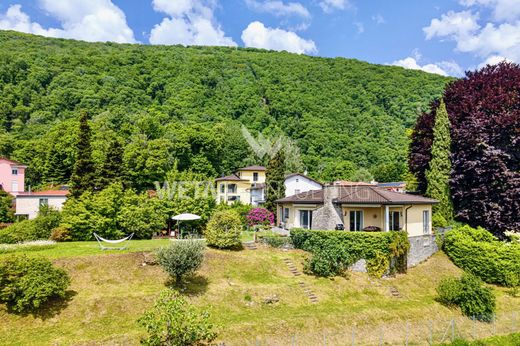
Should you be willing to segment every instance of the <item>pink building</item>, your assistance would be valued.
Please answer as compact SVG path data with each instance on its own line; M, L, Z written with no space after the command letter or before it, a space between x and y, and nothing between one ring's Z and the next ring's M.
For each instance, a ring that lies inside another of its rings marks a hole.
M25 170L27 166L15 161L3 158L0 157L0 187L5 191L15 196L20 192L24 192L25 187L24 184Z

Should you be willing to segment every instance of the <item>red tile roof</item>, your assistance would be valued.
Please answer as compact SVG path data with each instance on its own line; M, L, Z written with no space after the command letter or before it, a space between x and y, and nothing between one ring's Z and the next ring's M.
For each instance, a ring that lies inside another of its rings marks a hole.
M263 166L255 165L251 166L249 166L242 168L238 169L237 171L264 171L267 169Z
M68 190L47 190L45 191L22 192L19 192L16 198L21 197L42 196L50 197L55 196L66 196L70 193L69 192Z
M338 198L333 202L340 204L425 204L434 204L439 202L433 199L411 194L395 192L373 186L353 186L345 187L341 186L339 191ZM277 200L276 203L323 203L323 190L313 190Z
M235 174L231 174L231 175L226 176L215 179L215 181L249 181L247 180L242 179Z

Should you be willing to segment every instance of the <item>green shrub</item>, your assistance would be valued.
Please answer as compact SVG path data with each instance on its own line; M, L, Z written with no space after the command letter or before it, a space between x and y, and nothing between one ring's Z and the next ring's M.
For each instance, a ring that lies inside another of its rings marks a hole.
M379 251L375 251L375 256L367 261L366 266L368 274L372 277L377 278L381 278L388 270L390 266L390 261L388 256Z
M512 284L510 277L520 277L520 244L500 242L489 232L482 228L475 229L465 225L446 232L443 249L454 263L461 268L476 275L487 283L493 283L508 286Z
M432 226L438 228L444 228L448 226L448 222L441 213L434 213L432 217Z
M170 276L176 280L176 284L180 284L183 276L194 273L198 269L199 269L203 261L205 245L203 241L194 239L184 239L182 240L172 241L169 246L161 248L157 251L157 261L165 270Z
M49 208L42 208L37 217L31 220L25 220L15 223L10 226L0 230L0 243L5 244L12 244L27 241L50 239L51 231L60 224L61 216L59 211Z
M438 301L447 306L459 306L463 314L469 317L482 321L488 322L492 321L496 307L496 298L493 292L490 288L484 286L479 278L469 273L465 273L460 279L452 278L443 279L440 283L437 289L438 297Z
M72 240L72 236L71 233L70 228L64 225L63 225L53 229L52 231L49 239L50 239L57 242L63 242Z
M436 290L438 295L437 300L442 304L448 306L455 306L459 304L459 298L461 294L462 288L460 279L451 277L442 279L438 286Z
M223 249L238 248L241 244L240 238L242 229L242 225L239 214L233 210L222 210L214 213L208 223L204 234L208 245L214 247Z
M260 233L260 231L257 235L257 239L261 242L262 242L272 247L276 248L280 248L291 244L291 238L286 236L284 236L271 232L266 232Z
M137 322L145 328L148 333L148 337L141 340L141 343L145 345L164 345L179 346L202 345L211 343L217 335L213 330L213 326L209 321L209 314L205 311L199 311L185 300L178 292L171 290L166 290L161 293L160 297L155 303L153 308L145 313Z
M63 298L70 281L66 272L62 269L56 268L49 260L42 258L30 258L26 256L13 256L11 257L6 257L0 260L0 302L5 303L12 311L21 312L35 310L50 299L58 297Z
M312 253L313 254L306 266L307 270L319 276L331 276L340 274L353 264L360 259L365 259L368 261L376 257L376 253L380 253L390 258L400 259L396 263L404 264L404 268L398 268L403 271L406 270L406 256L410 245L405 232L357 232L335 231L321 231L298 229L293 229L291 232L291 238L292 242L295 247Z

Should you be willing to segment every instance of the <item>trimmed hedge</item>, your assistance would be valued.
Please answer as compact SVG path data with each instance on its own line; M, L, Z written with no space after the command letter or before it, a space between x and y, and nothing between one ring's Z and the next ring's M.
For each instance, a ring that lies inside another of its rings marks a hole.
M459 267L476 275L484 281L488 283L498 284L506 286L518 286L520 283L520 245L513 243L507 243L499 241L489 232L481 227L476 229L466 225L452 230L446 233L443 248L452 261Z
M394 259L398 267L396 269L401 272L406 272L406 256L410 246L405 232L359 232L337 231L322 231L299 229L293 229L291 232L291 238L295 247L312 253L314 255L307 264L307 268L316 275L325 276L331 276L340 274L350 266L360 259L364 259L370 261L377 257L380 259L381 255L386 256L389 260Z

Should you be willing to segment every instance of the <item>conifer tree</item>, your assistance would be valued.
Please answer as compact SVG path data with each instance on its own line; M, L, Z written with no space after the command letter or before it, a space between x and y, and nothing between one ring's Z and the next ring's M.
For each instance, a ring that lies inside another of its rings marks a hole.
M65 163L67 155L54 147L49 151L45 167L44 179L47 183L58 184L66 183L71 173L69 168Z
M265 188L266 197L265 208L269 210L274 213L276 212L276 207L275 200L285 197L285 187L284 183L285 179L285 155L283 151L279 150L269 161L266 170L266 190Z
M433 128L433 140L431 154L432 158L430 162L429 168L426 172L426 176L427 186L426 195L439 201L439 204L433 206L434 213L438 213L447 221L453 220L453 207L450 193L449 180L452 167L450 157L451 142L450 131L450 124L448 115L444 101L442 99L436 112L435 119L435 124Z
M115 139L110 144L106 154L105 159L102 165L99 170L98 175L97 181L96 188L101 190L102 189L114 182L123 182L124 178L123 151L123 146L119 140Z
M76 159L71 179L71 192L72 196L77 197L81 196L82 193L88 190L92 190L94 188L95 178L95 169L92 157L92 150L90 141L91 139L91 131L88 122L88 116L86 112L83 112L80 117L79 132L78 140L76 148Z

